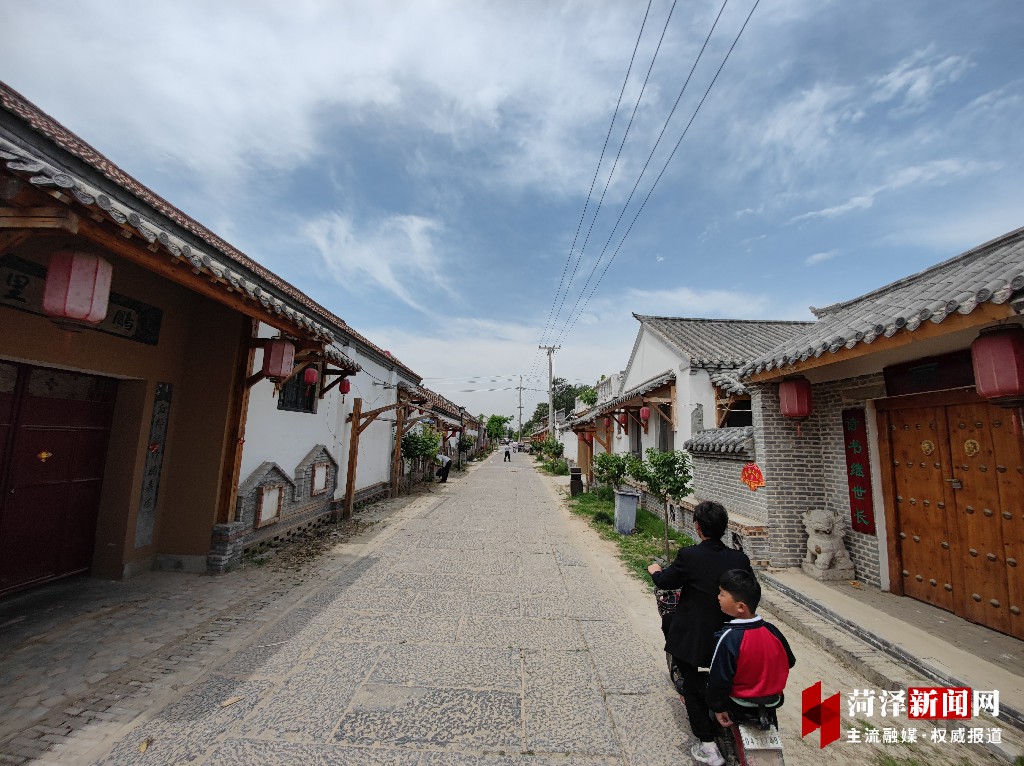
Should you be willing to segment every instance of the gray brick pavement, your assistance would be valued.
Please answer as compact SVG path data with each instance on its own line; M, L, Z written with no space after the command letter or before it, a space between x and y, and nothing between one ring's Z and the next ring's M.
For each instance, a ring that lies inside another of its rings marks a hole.
M548 482L536 474L524 455L510 465L493 459L388 512L373 529L294 573L249 569L217 577L157 573L124 583L91 583L66 597L63 613L0 626L0 764L209 764L315 764L439 766L669 765L678 763L688 746L684 714L662 671L662 662L649 636L640 636L625 614L651 606L627 603L615 577L592 562Z

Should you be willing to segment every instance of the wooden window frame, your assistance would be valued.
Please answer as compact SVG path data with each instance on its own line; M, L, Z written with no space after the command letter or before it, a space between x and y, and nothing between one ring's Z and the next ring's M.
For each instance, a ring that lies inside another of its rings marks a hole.
M315 463L311 466L310 473L310 492L311 496L315 496L323 494L329 491L330 473L330 463L326 461ZM320 490L316 489L316 476L318 468L323 468L325 472L324 485Z

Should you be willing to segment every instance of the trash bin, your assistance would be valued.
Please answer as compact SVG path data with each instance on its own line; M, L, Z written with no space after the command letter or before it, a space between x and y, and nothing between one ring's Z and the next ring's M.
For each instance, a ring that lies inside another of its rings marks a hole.
M573 496L577 495L583 492L583 485L581 469L580 467L572 467L570 470L570 495Z
M615 500L615 527L617 532L624 535L631 534L635 526L637 508L640 496L637 492L626 490L614 490Z

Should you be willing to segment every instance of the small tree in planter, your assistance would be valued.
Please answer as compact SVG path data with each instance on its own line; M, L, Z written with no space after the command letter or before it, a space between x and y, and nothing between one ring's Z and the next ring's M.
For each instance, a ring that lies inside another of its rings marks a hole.
M632 456L628 463L629 475L642 484L648 492L658 498L661 503L664 517L664 539L666 560L670 559L669 538L668 498L681 498L691 493L689 485L691 478L688 454L681 451L662 451L649 447L646 451L646 460L642 461Z
M594 456L594 470L595 478L603 484L610 484L614 489L616 530L621 534L630 534L635 523L636 510L639 499L639 494L630 490L622 490L623 479L629 474L630 462L634 459L630 456L618 453L602 453Z

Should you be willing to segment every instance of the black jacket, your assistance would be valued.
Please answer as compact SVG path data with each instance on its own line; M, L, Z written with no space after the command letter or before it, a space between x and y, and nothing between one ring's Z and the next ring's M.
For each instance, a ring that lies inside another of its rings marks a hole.
M715 633L720 630L728 618L720 609L718 601L718 582L721 575L730 569L741 569L752 572L749 559L743 552L727 547L718 540L706 539L697 545L681 548L671 566L651 576L657 588L666 589L682 588L679 605L671 623L665 649L677 659L699 667L709 667L715 643Z

